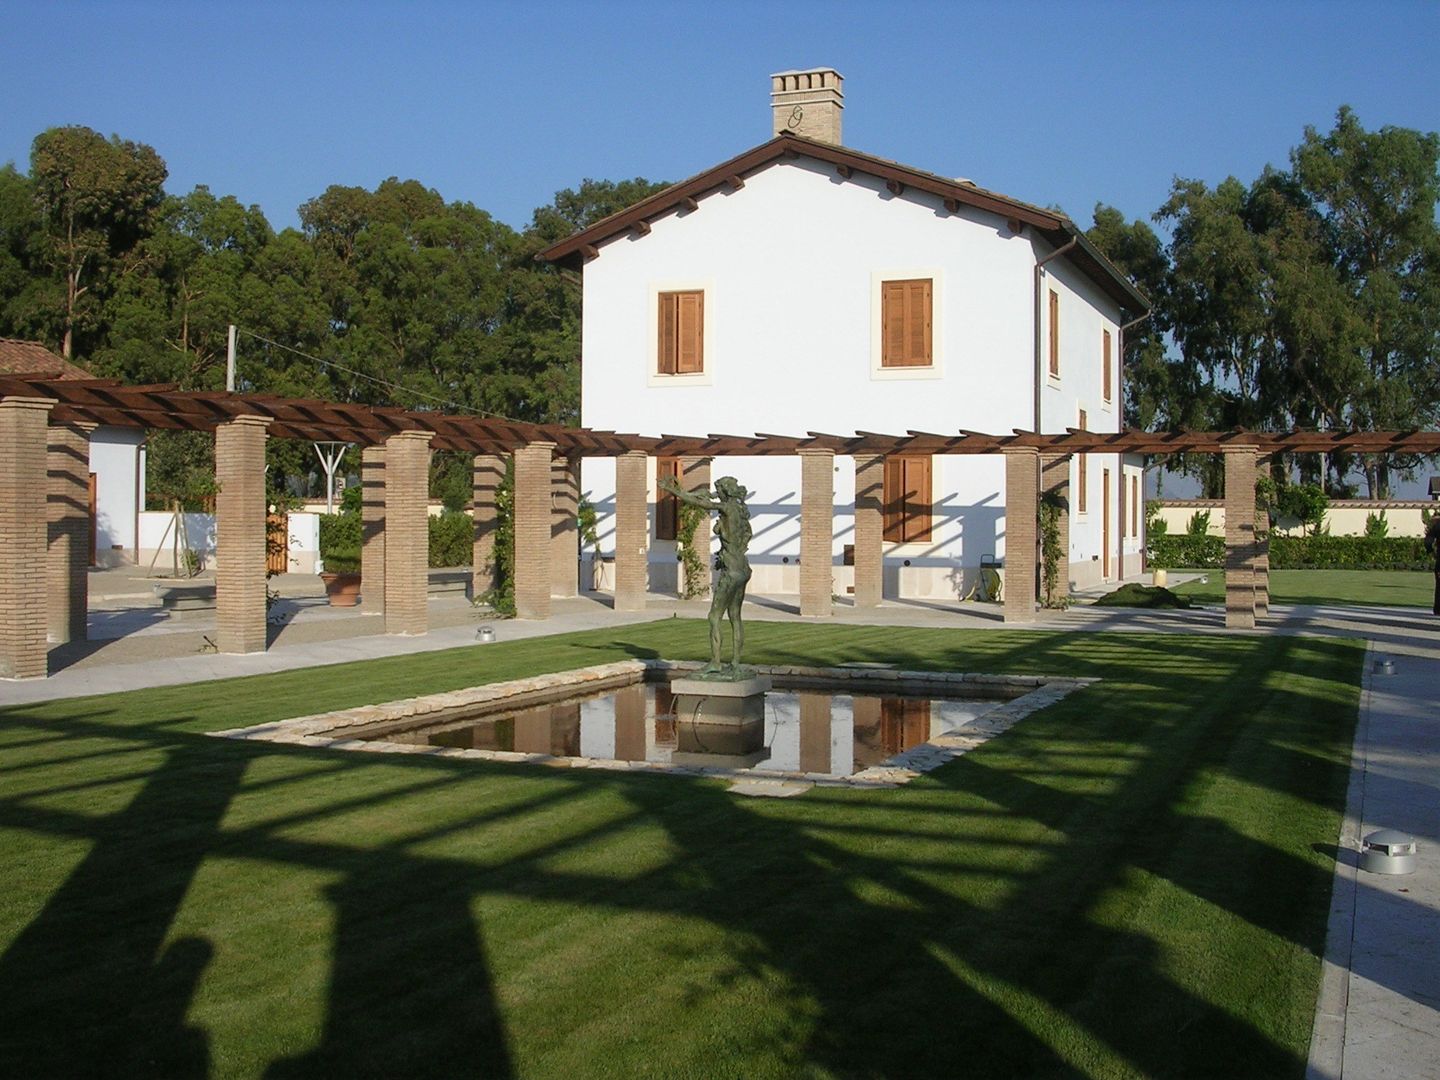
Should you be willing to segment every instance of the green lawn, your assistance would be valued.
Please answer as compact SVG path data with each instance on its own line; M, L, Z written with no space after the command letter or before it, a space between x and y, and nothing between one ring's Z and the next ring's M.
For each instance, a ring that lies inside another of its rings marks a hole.
M1282 604L1326 604L1399 606L1432 608L1435 583L1432 573L1423 572L1370 570L1272 570L1269 575L1271 602ZM1203 585L1196 581L1173 587L1173 591L1201 602L1224 603L1224 571L1182 571L1175 573L1204 573L1208 579Z
M753 624L749 641L754 662L889 660L911 667L1091 675L1103 679L948 766L897 791L815 790L792 800L739 799L715 781L339 752L209 739L203 731L631 656L700 657L705 625L671 620L629 628L9 710L0 715L0 1070L11 1076L497 1076L554 1077L1301 1076L1306 1057L1363 652L1356 642L1309 638L1068 634Z

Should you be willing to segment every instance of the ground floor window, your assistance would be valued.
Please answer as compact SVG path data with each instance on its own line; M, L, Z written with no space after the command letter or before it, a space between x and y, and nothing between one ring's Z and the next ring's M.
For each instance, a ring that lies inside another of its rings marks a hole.
M931 537L933 497L932 492L932 459L928 456L892 456L885 459L883 503L883 535L886 542L903 543L928 541Z

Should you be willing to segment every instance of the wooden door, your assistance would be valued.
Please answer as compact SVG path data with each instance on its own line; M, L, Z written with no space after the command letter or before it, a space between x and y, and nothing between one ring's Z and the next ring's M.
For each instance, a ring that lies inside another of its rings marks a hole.
M1102 474L1102 573L1103 579L1110 579L1112 570L1111 555L1112 544L1111 497L1111 473L1110 469L1103 469Z
M97 542L97 508L98 494L96 473L90 472L88 476L88 504L89 526L89 565L96 566Z
M267 517L267 573L285 573L288 569L288 514L272 514Z

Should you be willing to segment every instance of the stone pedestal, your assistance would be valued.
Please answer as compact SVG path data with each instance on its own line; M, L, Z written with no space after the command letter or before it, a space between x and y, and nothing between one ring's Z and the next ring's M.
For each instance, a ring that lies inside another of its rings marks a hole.
M765 694L772 686L770 676L761 675L742 680L728 681L687 678L671 681L670 688L674 695L677 747L671 758L672 763L747 768L761 761L768 753L764 740Z

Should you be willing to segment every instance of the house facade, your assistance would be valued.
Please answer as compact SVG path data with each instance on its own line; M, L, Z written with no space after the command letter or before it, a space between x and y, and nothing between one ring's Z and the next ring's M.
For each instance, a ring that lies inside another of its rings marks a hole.
M89 436L89 456L91 540L91 565L108 566L137 561L139 553L139 519L145 505L145 430L100 424ZM67 379L92 379L91 373L57 355L39 342L0 338L0 374L61 377Z
M1121 328L1146 310L1144 298L1062 216L979 188L857 153L840 145L841 80L832 69L773 76L774 139L558 244L545 256L583 268L582 425L649 434L828 434L1089 429L1111 433L1122 428ZM885 462L885 596L954 600L969 594L981 565L1005 557L1005 468L998 456L899 457ZM1116 576L1126 552L1137 570L1142 516L1125 505L1140 489L1140 463L1094 453L1071 461L1070 579L1078 585ZM733 475L751 492L753 593L799 592L800 463L797 459L725 457L711 463L711 476ZM854 468L838 457L834 477L833 592L843 595L852 584L845 554L853 535ZM650 588L665 591L677 587L673 519L651 476ZM614 463L587 459L580 483L598 511L602 570L581 578L604 586L603 556L613 549ZM651 474L673 472L674 463L656 459Z

